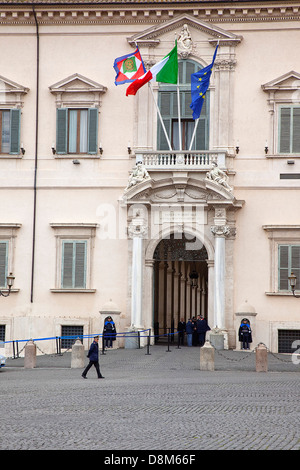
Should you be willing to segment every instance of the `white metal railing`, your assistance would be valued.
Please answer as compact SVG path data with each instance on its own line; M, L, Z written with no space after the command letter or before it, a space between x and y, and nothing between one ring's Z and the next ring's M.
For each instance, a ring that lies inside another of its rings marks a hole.
M221 168L226 168L226 152L222 151L145 151L143 152L136 152L136 162L141 161L147 170L165 170L176 169L180 170L184 169L189 171L194 170L208 170L214 161Z

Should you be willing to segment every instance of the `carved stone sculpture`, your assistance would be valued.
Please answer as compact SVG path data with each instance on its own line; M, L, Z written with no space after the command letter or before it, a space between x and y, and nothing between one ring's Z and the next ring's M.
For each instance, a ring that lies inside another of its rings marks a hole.
M208 173L207 171L206 178L208 180L213 181L226 188L227 190L232 191L232 189L229 185L227 181L228 181L228 177L224 171L219 168L216 162L212 162L213 167Z
M138 162L134 168L133 169L132 173L129 178L127 186L124 191L126 191L133 186L146 180L151 179L149 174L148 172L143 165L142 162Z
M179 35L177 42L178 49L178 53L182 59L186 58L192 53L193 49L193 43L187 24L184 24L184 25Z

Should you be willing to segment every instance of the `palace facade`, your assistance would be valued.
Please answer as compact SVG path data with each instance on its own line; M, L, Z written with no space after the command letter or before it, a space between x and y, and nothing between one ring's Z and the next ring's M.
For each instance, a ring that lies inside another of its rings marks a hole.
M0 145L0 283L2 292L6 293L6 277L11 271L16 279L9 297L0 297L0 333L7 356L12 354L12 341L102 333L104 318L111 314L119 332L151 330L152 338L177 330L178 319L203 315L212 329L224 335L224 348L239 348L238 329L243 317L250 321L253 334L252 348L262 341L272 352L293 352L300 337L299 301L291 292L288 277L293 273L300 279L300 49L300 2L238 1L86 1L18 2L14 0L0 3L0 113L2 134ZM154 82L141 88L135 96L126 96L127 84L115 85L114 59L139 49L147 70L173 49L176 39L178 46L179 76L178 85ZM210 64L217 44L219 45L208 92L196 129L192 117L190 79L191 74ZM45 352L55 351L55 340L37 344ZM124 338L119 337L115 347L125 347ZM70 342L64 338L62 348L70 347Z

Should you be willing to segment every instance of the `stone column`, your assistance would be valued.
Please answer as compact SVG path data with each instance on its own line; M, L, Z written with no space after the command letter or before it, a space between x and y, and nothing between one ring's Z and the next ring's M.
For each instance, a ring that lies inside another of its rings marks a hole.
M143 239L147 231L145 220L140 214L139 210L135 210L135 216L132 220L128 230L132 238L132 264L131 287L131 328L136 329L143 328L142 302L143 292Z
M142 328L142 304L143 272L143 265L142 261L143 247L143 242L142 238L138 236L134 236L133 239L132 264L132 287L131 310L131 325L136 328Z
M215 252L214 275L214 327L221 329L225 329L225 238L230 232L229 226L223 225L215 226L210 227L215 236Z

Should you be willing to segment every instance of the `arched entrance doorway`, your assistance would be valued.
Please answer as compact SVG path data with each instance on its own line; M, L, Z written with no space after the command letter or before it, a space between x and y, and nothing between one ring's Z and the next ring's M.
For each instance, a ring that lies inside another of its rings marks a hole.
M178 321L182 318L186 321L190 318L202 315L207 319L208 295L208 268L207 264L208 256L207 250L201 241L195 237L184 233L172 233L169 237L161 240L154 251L154 324L155 338L159 338L169 332L177 331Z

